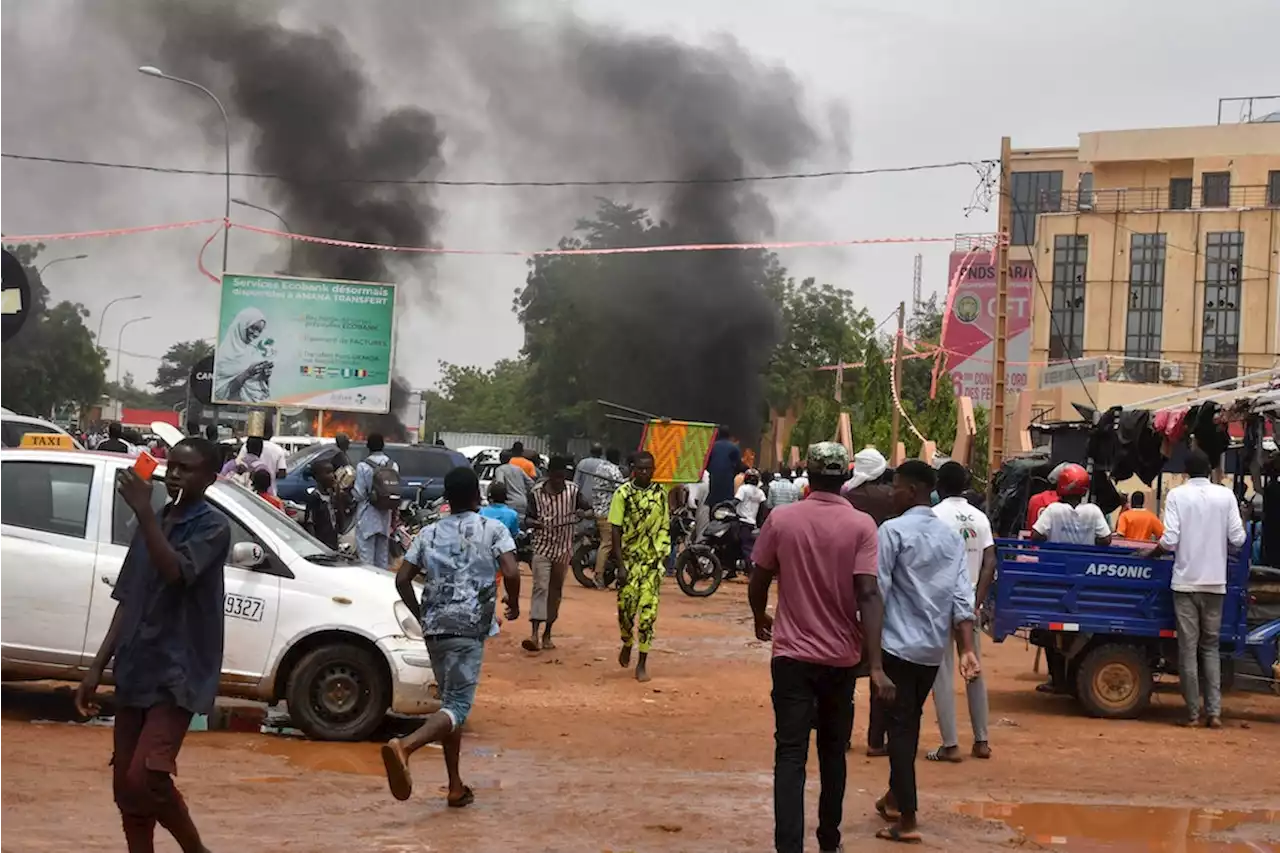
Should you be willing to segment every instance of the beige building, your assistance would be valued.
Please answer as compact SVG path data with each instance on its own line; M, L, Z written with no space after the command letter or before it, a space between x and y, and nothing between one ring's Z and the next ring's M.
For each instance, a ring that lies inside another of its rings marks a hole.
M1037 279L1033 291L1031 361L1039 362L1106 357L1105 382L1148 385L1120 395L1135 400L1161 393L1153 384L1193 386L1275 366L1280 343L1280 121L1082 133L1077 147L1013 151L1010 193L1013 206L1010 261L1031 260ZM1037 390L1039 370L1032 368L1028 387Z

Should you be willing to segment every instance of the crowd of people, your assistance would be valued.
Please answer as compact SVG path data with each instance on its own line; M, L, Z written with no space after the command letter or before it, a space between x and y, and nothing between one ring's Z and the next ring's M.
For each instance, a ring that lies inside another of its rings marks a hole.
M598 447L571 472L570 459L554 455L542 470L517 447L506 453L484 502L475 470L456 467L443 480L450 513L419 531L400 562L394 582L401 599L421 624L442 706L410 735L389 741L381 751L391 793L402 800L412 796L411 756L428 743L440 743L448 776L448 806L465 807L476 799L460 772L460 732L474 704L487 639L497 633L499 603L508 622L520 617L521 587L515 540L533 530L528 636L520 644L533 655L553 648L574 526L593 517L603 544L622 571L617 597L619 664L647 682L664 571L670 563L672 513L732 500L750 537L748 599L757 639L772 645L771 680L775 727L774 809L776 849L785 853L804 849L805 768L811 731L815 731L820 778L817 837L821 851L839 850L857 679L869 679L871 702L867 754L888 756L888 780L874 807L886 823L877 837L894 842L920 842L915 765L926 698L934 695L940 743L926 760L962 762L955 707L955 671L965 680L974 759L990 759L987 692L982 677L978 626L997 571L991 524L973 496L969 472L957 462L904 461L893 470L874 448L854 455L832 441L809 446L803 468L764 476L745 466L736 440L724 429L711 448L703 482L676 488L654 481L654 456L641 450L622 464L618 453ZM101 648L75 696L81 713L91 714L102 673L112 663L120 708L115 729L114 787L130 849L149 849L157 822L171 832L185 852L205 849L171 776L190 717L210 711L217 688L223 646L222 567L231 548L228 521L205 501L204 494L231 461L267 501L281 466L260 437L248 440L236 459L225 459L215 443L193 435L170 453L164 483L173 502L156 512L149 484L130 468L116 486L140 521L113 595L120 603ZM1190 725L1222 726L1217 644L1229 551L1246 539L1231 490L1210 483L1208 456L1194 449L1186 461L1190 481L1170 491L1162 522L1135 497L1117 520L1125 535L1145 542L1149 557L1172 551L1181 676ZM371 563L386 565L391 522L378 479L393 468L380 436L370 435L368 456L355 467L349 506L335 474L348 453L312 466L315 481L304 521L328 543L342 530L340 512L355 512L356 550ZM1108 522L1087 500L1088 472L1069 463L1054 472L1054 489L1028 506L1031 535L1044 542L1093 545L1113 541ZM1051 689L1061 689L1062 662L1050 659ZM767 607L776 582L776 607Z

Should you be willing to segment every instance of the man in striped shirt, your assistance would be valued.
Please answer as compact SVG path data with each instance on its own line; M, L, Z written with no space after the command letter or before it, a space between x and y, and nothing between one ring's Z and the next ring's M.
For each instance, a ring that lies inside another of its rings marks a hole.
M562 456L554 456L549 462L547 479L535 486L530 496L528 508L528 526L534 530L532 571L533 585L530 609L531 636L522 642L522 648L532 652L555 648L552 638L552 627L557 618L572 549L574 529L580 519L593 517L592 506L575 484L568 482L568 460Z

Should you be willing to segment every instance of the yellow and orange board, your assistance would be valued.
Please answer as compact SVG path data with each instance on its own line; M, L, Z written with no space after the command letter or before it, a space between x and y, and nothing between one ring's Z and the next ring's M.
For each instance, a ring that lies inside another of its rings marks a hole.
M712 424L677 421L652 420L646 424L640 447L654 456L655 466L654 481L662 483L695 483L701 480L716 433L716 426Z

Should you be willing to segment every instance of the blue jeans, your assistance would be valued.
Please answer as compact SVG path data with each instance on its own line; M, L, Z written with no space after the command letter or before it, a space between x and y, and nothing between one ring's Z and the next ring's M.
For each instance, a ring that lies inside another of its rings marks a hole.
M450 637L427 637L425 642L440 693L442 712L449 716L454 730L463 725L473 705L483 657L484 640L478 638Z

